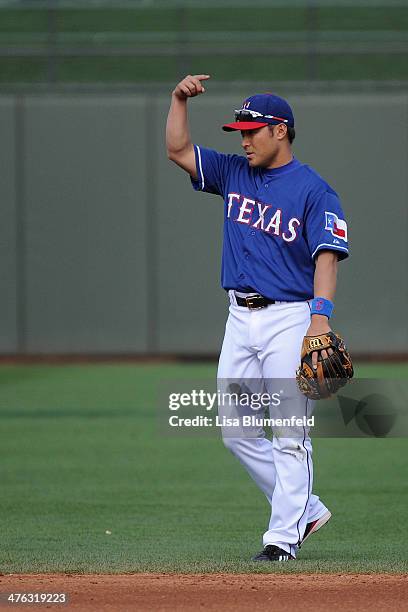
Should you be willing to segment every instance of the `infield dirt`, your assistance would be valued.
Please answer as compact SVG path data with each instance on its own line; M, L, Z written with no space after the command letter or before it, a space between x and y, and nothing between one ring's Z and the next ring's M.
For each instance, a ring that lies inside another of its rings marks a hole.
M346 610L360 612L371 610L399 611L405 609L408 601L408 575L376 574L203 574L138 574L116 575L31 574L27 575L0 575L0 592L5 593L66 593L69 599L68 605L43 604L1 605L0 608L20 611L29 609L98 611L105 612L148 611L173 611L192 612L198 609L221 612L226 611L242 612L249 610L277 610L287 612L300 609L304 612L326 612Z

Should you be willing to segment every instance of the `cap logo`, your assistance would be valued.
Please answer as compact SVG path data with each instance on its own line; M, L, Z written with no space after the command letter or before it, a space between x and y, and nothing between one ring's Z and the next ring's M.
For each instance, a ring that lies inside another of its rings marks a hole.
M243 104L243 109L248 109L250 105L250 101L245 101Z

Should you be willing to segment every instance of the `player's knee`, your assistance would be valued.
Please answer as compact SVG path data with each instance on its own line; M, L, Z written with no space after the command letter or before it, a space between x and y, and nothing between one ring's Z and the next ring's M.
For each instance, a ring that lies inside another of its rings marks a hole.
M306 448L300 439L288 439L282 438L274 441L274 450L293 456L297 459L302 462L307 460L308 452Z

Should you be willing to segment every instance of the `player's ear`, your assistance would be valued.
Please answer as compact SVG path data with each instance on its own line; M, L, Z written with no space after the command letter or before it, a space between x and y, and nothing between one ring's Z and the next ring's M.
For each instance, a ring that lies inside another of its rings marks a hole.
M276 127L276 135L278 139L279 140L283 140L287 134L288 131L287 126L286 124L281 123L274 127Z

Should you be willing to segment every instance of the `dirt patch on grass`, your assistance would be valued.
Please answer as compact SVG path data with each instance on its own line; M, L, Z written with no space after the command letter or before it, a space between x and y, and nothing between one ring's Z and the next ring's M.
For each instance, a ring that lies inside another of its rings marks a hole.
M132 611L194 612L198 609L221 612L226 611L243 612L249 610L278 610L282 612L300 609L304 612L356 611L361 612L376 610L395 611L404 609L408 600L408 575L372 574L292 574L288 575L272 574L204 574L184 575L150 574L109 575L32 574L28 575L0 575L0 590L3 595L0 608L19 611L33 609L115 612ZM66 593L69 599L68 604L7 604L4 600L4 593Z

